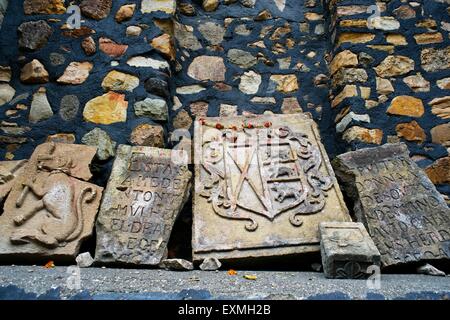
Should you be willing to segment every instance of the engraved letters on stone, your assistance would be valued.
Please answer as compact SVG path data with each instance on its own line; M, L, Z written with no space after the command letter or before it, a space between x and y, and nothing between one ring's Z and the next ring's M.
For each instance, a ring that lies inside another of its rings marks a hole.
M146 147L133 147L120 144L117 154L103 199L97 223L97 244L95 260L105 263L146 265L155 266L167 257L167 246L175 220L187 200L190 190L190 180L192 175L187 166L187 154L183 151L162 149Z
M208 257L215 257L221 259L237 259L241 258L279 256L319 250L318 223L322 221L346 221L350 219L328 159L320 140L316 124L307 114L294 115L260 116L250 117L202 118L195 121L195 190L193 210L193 258L198 261Z
M450 258L450 211L443 198L426 175L409 157L408 148L404 143L398 144L387 144L380 147L363 149L338 156L333 163L338 177L344 184L345 190L354 201L355 213L358 221L363 222L381 254L381 261L384 266L394 265L414 261Z
M74 259L78 252L82 241L92 234L95 219L102 194L102 188L87 182L91 176L89 165L96 152L96 148L80 145L52 143L45 143L38 146L20 175L14 179L14 185L6 200L4 207L4 213L0 218L0 260L12 260L36 259L47 257L57 260L69 260Z

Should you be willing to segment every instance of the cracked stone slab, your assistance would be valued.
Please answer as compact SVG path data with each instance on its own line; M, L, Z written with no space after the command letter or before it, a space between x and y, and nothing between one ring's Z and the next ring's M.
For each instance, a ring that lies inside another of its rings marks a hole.
M424 172L415 162L410 159L407 146L403 143L387 144L379 147L363 149L343 154L337 157L333 163L336 174L343 184L346 192L354 202L354 208L357 220L364 224L381 254L381 261L383 266L388 266L424 260L450 259L450 210L442 196Z
M57 261L74 261L82 242L92 234L103 188L82 180L89 180L91 176L89 165L96 152L96 148L80 145L57 143L44 143L37 147L20 175L14 179L12 188L6 200L4 207L4 212L0 217L0 261L22 262L20 261L41 262L45 259L51 259Z
M103 199L96 227L97 232L96 261L103 263L132 264L150 266L156 266L167 257L167 246L175 220L186 202L190 192L190 185L191 173L187 167L187 154L183 151L136 146L119 145L112 171Z

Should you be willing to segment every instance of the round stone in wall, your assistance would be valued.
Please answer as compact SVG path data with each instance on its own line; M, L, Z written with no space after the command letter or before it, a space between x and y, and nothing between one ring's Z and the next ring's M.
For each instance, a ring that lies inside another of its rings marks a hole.
M69 121L74 119L77 115L79 109L80 103L78 97L74 95L65 95L61 100L59 113L61 118L66 121Z

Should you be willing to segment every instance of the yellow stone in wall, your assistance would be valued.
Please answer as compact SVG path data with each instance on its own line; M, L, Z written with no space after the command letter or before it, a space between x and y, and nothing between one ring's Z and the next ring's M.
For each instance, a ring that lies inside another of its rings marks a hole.
M391 115L395 115L415 117L421 117L424 113L424 106L422 100L414 97L408 96L397 96L392 100L391 104L387 110L387 113Z
M424 131L416 121L411 121L413 122L405 123L401 123L396 126L396 130L397 134L398 137L403 138L408 141L423 143L426 139L426 135Z
M176 56L176 53L172 37L168 34L164 34L160 36L153 39L150 44L154 48L163 54L166 58L171 60L171 61L175 60Z
M406 38L403 35L399 34L388 34L386 38L386 41L396 46L408 45Z
M23 5L24 7L24 11L26 15L41 14L63 14L66 12L66 8L64 4L64 0L25 0Z
M382 129L370 129L358 126L353 126L345 131L343 135L343 139L348 142L357 141L364 142L370 144L375 144L379 145L382 143L383 133Z
M330 64L330 71L332 76L335 73L340 69L344 67L350 67L357 66L358 64L358 58L356 54L348 50L346 50L337 54L334 58Z
M340 34L338 42L338 46L342 44L347 42L352 43L366 43L371 41L375 39L375 35L370 33L357 33L345 32Z
M98 124L104 124L106 125L119 122L126 122L127 114L128 103L125 99L125 95L113 92L109 92L101 96L95 98L87 102L83 112L83 116L86 121L92 122Z
M432 32L434 33L426 33L418 34L414 35L415 40L417 44L423 44L421 45L428 44L443 43L443 37L441 33L437 32Z
M366 28L367 26L367 20L363 19L356 19L352 20L343 20L339 22L340 27L349 27L362 28Z
M276 90L283 93L289 93L297 91L299 88L298 81L296 75L292 74L290 75L273 75L270 77L270 81L274 82L276 85Z
M176 10L176 0L143 0L141 4L141 12L144 13L150 13L159 11L164 12L168 14L174 14Z
M125 73L114 70L109 72L103 80L102 84L102 88L106 91L112 90L117 91L127 91L132 92L135 88L139 86L139 78L135 76Z

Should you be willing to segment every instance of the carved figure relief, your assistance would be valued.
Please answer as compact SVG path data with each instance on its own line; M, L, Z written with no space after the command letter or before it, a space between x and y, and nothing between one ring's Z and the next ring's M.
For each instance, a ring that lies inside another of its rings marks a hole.
M69 242L78 238L83 230L83 203L90 203L96 198L97 194L95 190L91 187L84 187L77 197L73 179L67 175L73 167L72 160L70 157L53 155L56 148L54 144L49 144L50 147L47 154L39 154L37 158L36 174L32 176L22 184L23 188L15 203L16 208L22 208L26 198L34 197L33 208L27 207L24 212L18 215L13 219L16 226L20 228L11 234L10 241L15 244L23 244L31 241L44 246L52 248L59 246L64 246ZM27 223L41 211L45 212L46 218L38 229L28 227Z

